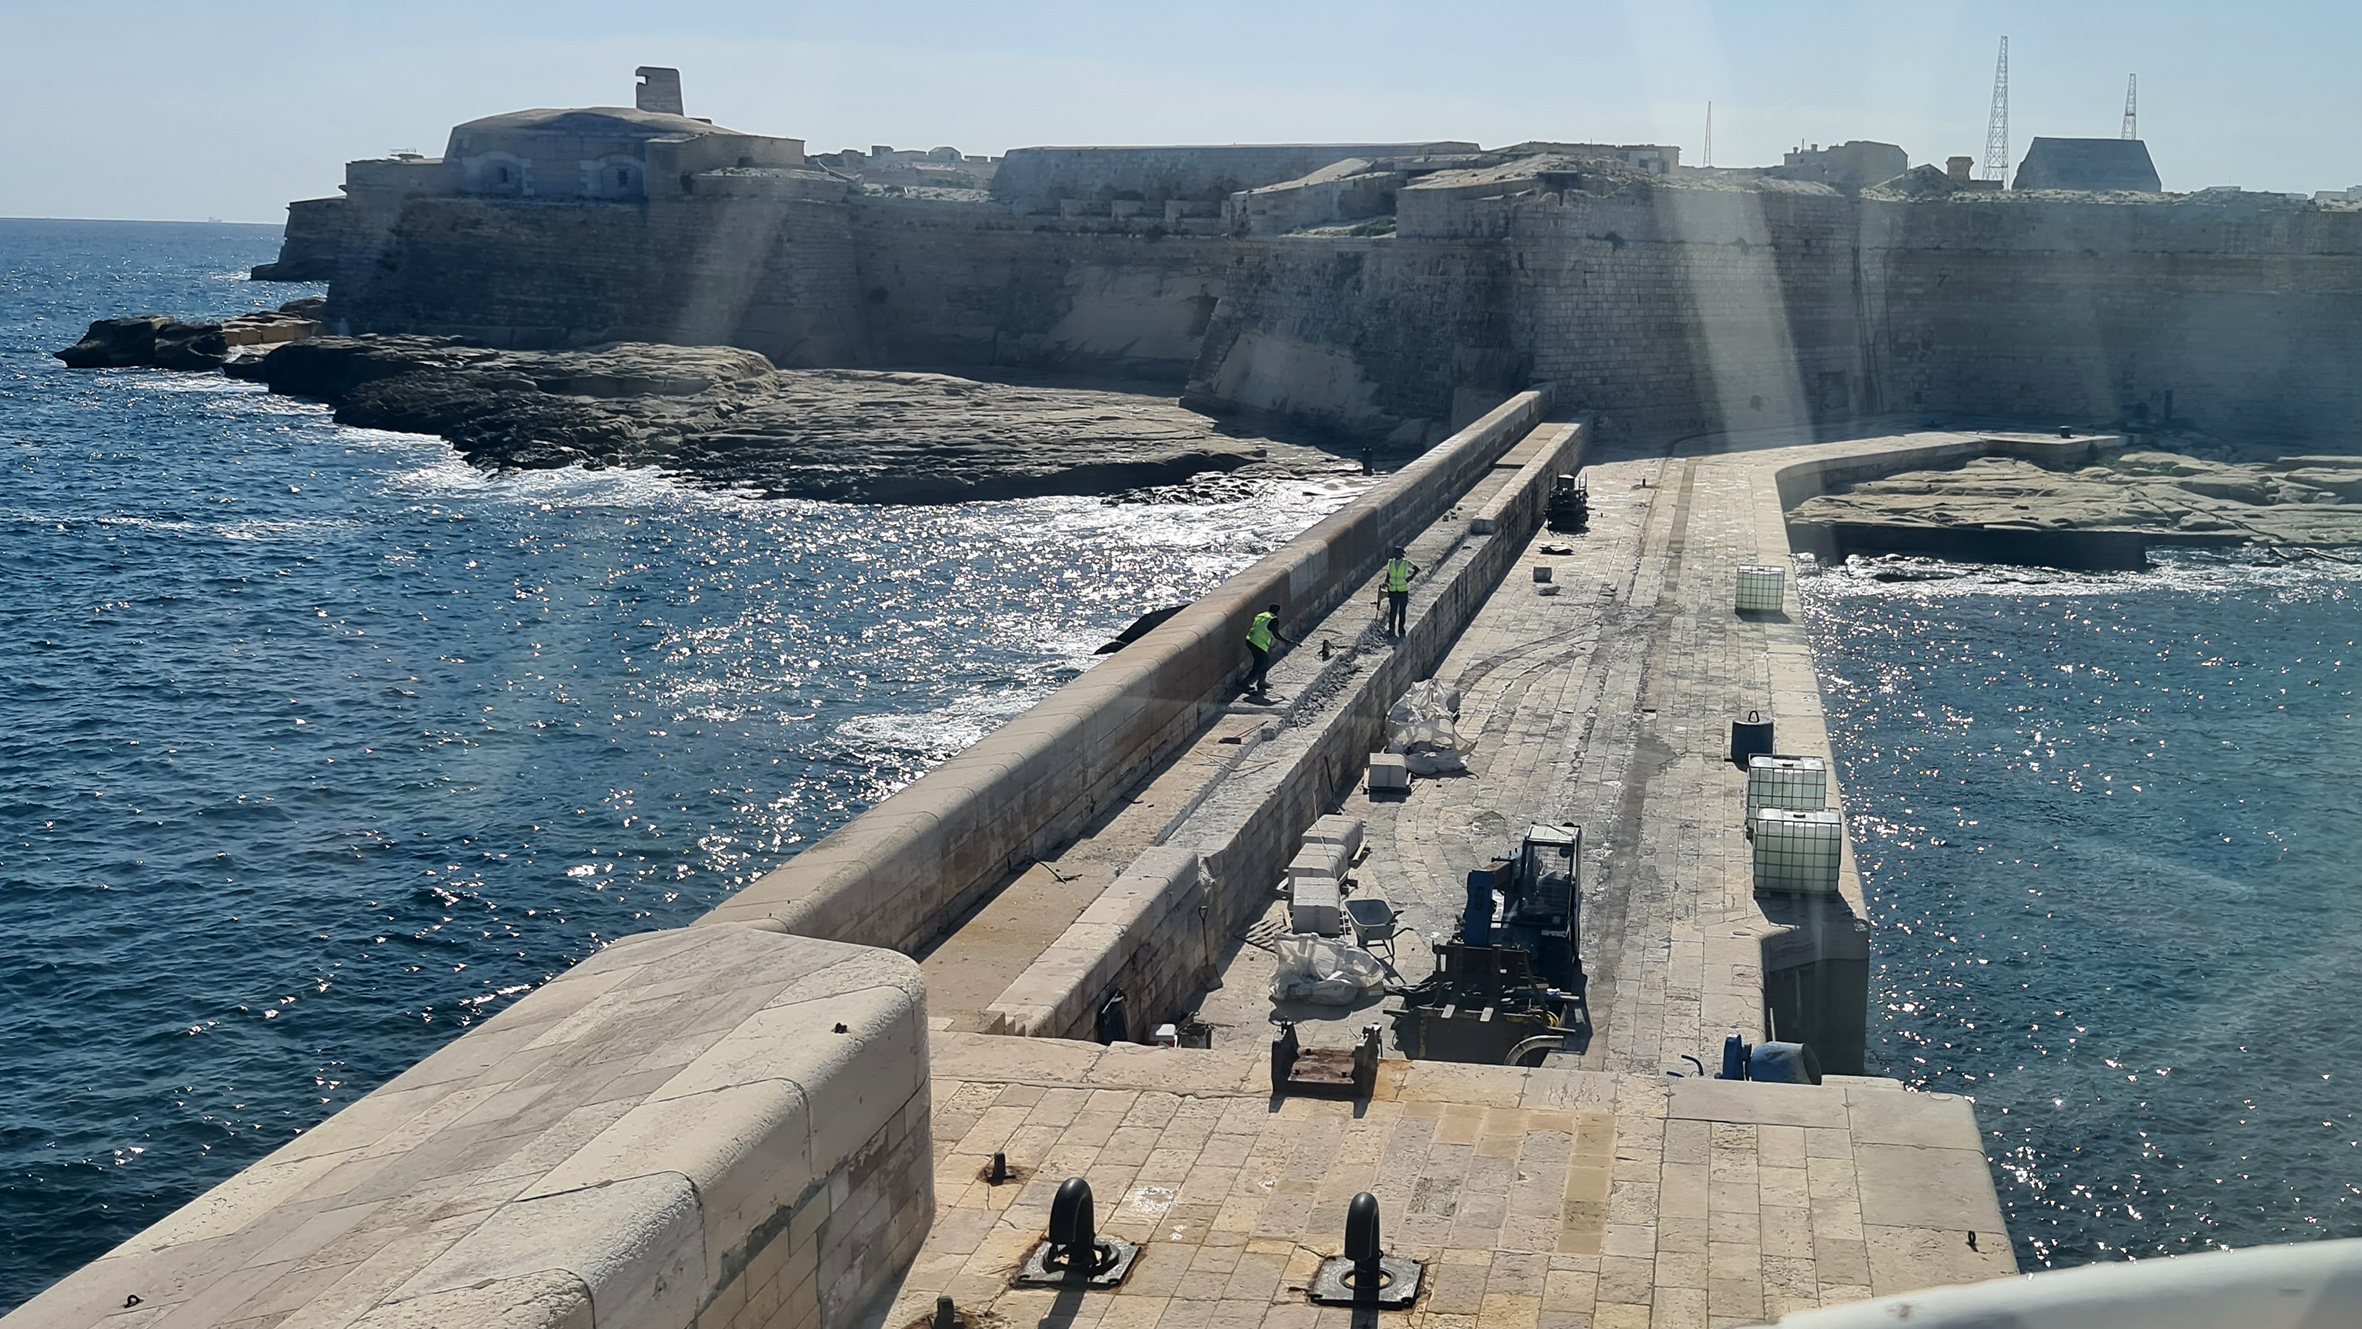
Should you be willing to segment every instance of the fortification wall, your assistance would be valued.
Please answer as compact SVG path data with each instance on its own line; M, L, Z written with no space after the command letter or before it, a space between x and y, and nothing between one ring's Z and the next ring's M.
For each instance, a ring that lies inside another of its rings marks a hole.
M1234 241L1228 294L1210 323L1183 397L1187 403L1272 411L1357 432L1398 432L1403 439L1438 436L1525 386L1532 379L1530 354L1517 344L1512 268L1506 251L1494 244L1414 244L1385 240L1282 239Z
M876 359L890 364L1007 366L1178 383L1186 376L1213 310L1227 289L1228 247L1221 239L1052 225L1013 218L1003 207L864 198L855 210L856 263L865 323Z
M2225 435L2331 437L2348 433L2362 398L2362 213L2305 208L2269 210L2183 203L2126 204L2062 201L2035 204L1865 205L1866 281L1878 319L1878 350L1895 408L2087 421L2162 415L2170 391L2174 417Z
M1192 404L1265 410L1405 442L1439 437L1534 380L1556 382L1565 406L1597 412L1603 436L1665 437L1902 411L1969 418L2105 423L2172 416L2227 435L2336 436L2362 405L2362 213L2284 205L2019 199L1906 203L1848 198L1818 185L1467 197L1406 189L1397 236L1365 239L1191 235L1145 219L1017 217L1004 205L886 197L804 198L759 181L720 195L641 204L411 198L380 246L375 225L335 199L295 205L286 252L293 270L337 269L330 316L358 330L448 332L516 346L627 338L740 344L788 365L1002 366L1180 384Z
M412 200L404 209L383 255L334 284L328 318L361 330L459 335L504 346L542 346L630 340L732 344L761 352L784 365L862 365L870 360L855 279L856 256L849 211L841 205L798 199L692 199L658 205L437 197Z

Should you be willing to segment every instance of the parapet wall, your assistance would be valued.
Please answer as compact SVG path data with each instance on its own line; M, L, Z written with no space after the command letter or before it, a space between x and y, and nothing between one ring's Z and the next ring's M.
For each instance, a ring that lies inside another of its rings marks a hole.
M983 892L1073 838L1156 763L1195 733L1228 697L1246 665L1243 637L1255 612L1276 601L1289 622L1321 615L1365 581L1389 547L1430 524L1540 418L1548 392L1520 393L1017 718L714 908L700 924L738 923L907 951L918 949L945 931Z
M1430 676L1519 555L1538 524L1554 477L1580 467L1589 431L1578 423L1538 424L1519 449L1533 454L1465 525L1467 537L1419 579L1405 635L1380 654L1338 659L1301 691L1331 698L1318 711L1283 729L1278 719L1248 748L1221 787L1177 819L1158 846L1144 851L991 1006L995 1032L1042 1037L1090 1037L1097 1006L1118 990L1145 1024L1176 1017L1190 1007L1238 931L1263 910L1308 827L1360 777L1366 755L1383 747L1385 714L1411 683ZM1457 517L1445 517L1441 528L1456 534Z
M607 948L0 1320L9 1329L77 1329L102 1324L292 1324L406 1329L497 1324L525 1329L829 1329L861 1323L919 1250L934 1210L927 1025L918 966L900 955L738 927L640 934Z

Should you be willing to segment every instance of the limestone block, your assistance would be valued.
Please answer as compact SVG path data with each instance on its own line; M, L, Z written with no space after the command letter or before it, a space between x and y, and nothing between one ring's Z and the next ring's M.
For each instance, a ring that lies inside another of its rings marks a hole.
M476 1284L383 1304L353 1322L353 1329L444 1329L457 1325L495 1329L594 1329L595 1321L591 1290L571 1273L553 1270Z
M1287 865L1288 882L1293 887L1309 879L1325 878L1340 884L1346 876L1351 856L1342 844L1307 842Z
M791 1081L774 1079L643 1103L535 1183L523 1198L529 1200L612 1183L616 1179L678 1174L688 1178L700 1200L708 1287L726 1282L734 1254L741 1260L748 1236L800 1201L816 1180L811 1158L811 1113L803 1090Z
M1370 793L1396 792L1407 793L1411 786L1410 776L1405 758L1398 754L1376 753L1368 757L1367 786Z
M1318 819L1306 834L1306 844L1331 844L1343 847L1348 865L1359 858L1364 839L1365 824L1362 819L1339 814L1333 814Z
M1315 933L1326 936L1338 936L1342 926L1342 895L1339 883L1334 877L1307 876L1292 880L1290 910L1291 930L1300 933Z
M397 1301L562 1270L585 1286L599 1324L684 1325L691 1323L705 1291L703 1235L697 1195L685 1175L664 1173L506 1205L404 1283L390 1300Z

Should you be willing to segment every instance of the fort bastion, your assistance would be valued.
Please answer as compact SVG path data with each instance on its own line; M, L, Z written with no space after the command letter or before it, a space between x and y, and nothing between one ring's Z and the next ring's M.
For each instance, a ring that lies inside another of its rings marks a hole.
M331 281L331 322L352 331L430 331L525 347L631 339L740 345L788 366L998 367L1139 379L1208 407L1268 410L1363 434L1432 441L1532 382L1554 382L1565 407L1597 413L1603 436L1669 436L1907 412L2106 422L2174 417L2207 429L2311 435L2353 415L2358 390L2345 353L2362 321L2362 207L2227 190L2179 196L2116 187L1995 191L1927 167L1863 186L1859 166L1902 159L1876 143L1805 153L1760 172L1687 168L1673 147L1537 142L1488 151L1466 142L1257 146L1022 148L989 162L946 149L807 157L799 140L738 132L678 114L678 75L639 107L517 111L457 126L444 155L351 162L341 197L293 203L284 253L258 276Z

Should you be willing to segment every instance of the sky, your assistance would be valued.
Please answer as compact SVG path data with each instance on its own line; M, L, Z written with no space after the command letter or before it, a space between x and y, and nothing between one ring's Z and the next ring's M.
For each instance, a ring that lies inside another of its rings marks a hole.
M2140 75L2140 128L2168 190L2224 185L2305 192L2360 183L2362 5L2172 0L1888 1L1677 0L1262 3L1003 0L982 3L512 0L245 0L235 5L114 0L0 0L8 79L0 97L0 216L282 221L287 200L333 195L345 161L405 148L439 155L451 124L519 107L629 104L636 65L679 66L689 112L744 131L804 138L813 152L882 144L996 154L1023 145L1463 139L1496 146L1532 139L1673 143L1699 165L1711 101L1714 165L1768 165L1797 145L1861 138L1900 143L1915 164L1982 154L1998 38L2010 36L2012 169L2033 136L2116 136L2128 73Z

